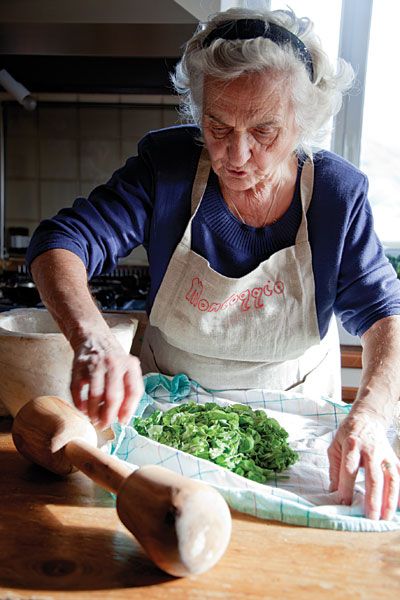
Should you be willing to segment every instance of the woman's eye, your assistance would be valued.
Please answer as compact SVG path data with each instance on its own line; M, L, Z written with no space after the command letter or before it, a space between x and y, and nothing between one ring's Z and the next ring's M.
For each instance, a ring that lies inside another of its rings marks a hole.
M277 138L278 134L278 131L269 129L268 130L262 129L256 129L253 133L253 135L256 140L257 141L265 146L270 146L274 143Z
M212 127L211 129L212 133L215 138L222 138L229 133L229 128L221 127Z
M255 131L255 135L264 138L270 138L272 139L274 137L275 133L274 131L261 129L256 129Z

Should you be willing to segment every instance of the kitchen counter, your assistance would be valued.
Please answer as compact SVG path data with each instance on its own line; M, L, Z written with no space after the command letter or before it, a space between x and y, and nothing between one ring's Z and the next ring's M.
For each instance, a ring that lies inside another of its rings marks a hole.
M11 437L11 418L2 418L0 426L0 600L103 599L127 600L134 598L157 600L258 599L280 598L284 600L321 599L392 599L398 596L400 585L400 532L374 533L351 533L293 527L248 517L237 513L233 514L233 534L227 553L213 569L205 574L184 579L175 579L158 570L147 558L133 537L119 521L110 495L96 486L80 472L63 479L29 463L16 452Z

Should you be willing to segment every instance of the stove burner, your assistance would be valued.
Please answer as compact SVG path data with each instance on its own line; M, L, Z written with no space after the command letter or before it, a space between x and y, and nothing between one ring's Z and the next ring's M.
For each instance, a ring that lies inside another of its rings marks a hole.
M117 268L109 274L94 277L89 283L90 290L98 305L99 309L104 310L145 311L146 301L150 285L148 267L127 267ZM21 268L19 272L12 271L4 272L0 277L0 311L10 310L15 308L30 307L43 307L36 287L30 278L25 268Z

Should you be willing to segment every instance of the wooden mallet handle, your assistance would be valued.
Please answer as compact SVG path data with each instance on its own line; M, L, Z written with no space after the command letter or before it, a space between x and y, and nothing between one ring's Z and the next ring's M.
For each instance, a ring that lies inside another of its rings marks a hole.
M161 467L150 465L132 471L134 467L106 454L97 448L97 438L96 431L87 418L66 402L57 397L43 396L31 401L20 409L15 418L12 431L14 442L18 450L27 458L58 474L65 475L77 468L102 487L117 494L117 511L123 523L134 535L152 560L161 568L172 575L183 576L206 571L220 559L228 546L231 530L231 517L226 503L219 493L206 484L189 479Z

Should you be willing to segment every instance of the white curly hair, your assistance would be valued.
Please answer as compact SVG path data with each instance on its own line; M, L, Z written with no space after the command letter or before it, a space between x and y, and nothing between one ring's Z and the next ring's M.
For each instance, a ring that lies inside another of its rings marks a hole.
M266 70L277 75L282 75L290 84L295 117L299 132L298 150L310 155L312 146L317 145L326 133L325 128L331 117L337 114L341 107L344 94L351 88L354 80L354 72L350 64L340 58L335 69L323 50L319 39L314 32L312 20L305 18L298 18L292 10L262 11L236 8L215 14L206 24L200 24L192 38L187 42L182 58L171 75L171 80L181 100L180 112L184 120L202 126L202 109L204 76L210 76L227 82L244 74ZM313 81L311 81L304 64L289 44L279 45L269 39L261 37L243 40L232 40L216 39L207 47L203 47L203 40L222 22L240 19L261 19L267 24L274 23L287 29L301 39L311 55L313 67Z

